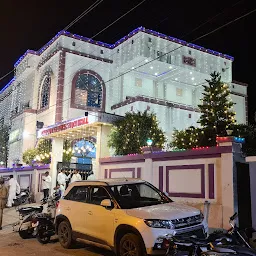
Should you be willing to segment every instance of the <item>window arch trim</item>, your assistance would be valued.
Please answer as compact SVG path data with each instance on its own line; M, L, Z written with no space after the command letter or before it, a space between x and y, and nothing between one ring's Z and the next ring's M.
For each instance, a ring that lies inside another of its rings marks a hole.
M105 107L106 89L105 84L101 76L97 73L91 70L84 69L77 72L74 76L72 81L71 96L71 100L70 107L73 108L92 111L104 112L105 111ZM82 106L75 103L75 97L76 83L77 81L79 76L83 74L86 74L91 75L98 79L100 81L102 88L102 99L101 106L100 108L88 106Z
M51 90L51 86L52 78L50 74L49 73L45 73L41 81L40 86L39 102L38 107L39 111L42 111L49 108L50 100ZM48 101L46 105L44 106L42 106L43 95L44 89L44 83L47 78L49 79L48 92Z

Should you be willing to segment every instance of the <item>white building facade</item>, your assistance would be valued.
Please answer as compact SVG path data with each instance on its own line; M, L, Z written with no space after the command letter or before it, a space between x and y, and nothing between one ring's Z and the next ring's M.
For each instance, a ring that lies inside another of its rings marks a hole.
M247 123L247 85L232 81L232 57L150 30L140 27L112 45L62 31L38 51L28 50L15 64L15 76L0 93L0 121L11 126L8 164L10 167L15 159L22 160L22 153L27 149L35 147L38 138L37 129L37 122L43 122L45 129L56 126L84 117L88 111L88 120L87 124L77 128L73 135L71 129L65 133L55 130L55 133L45 133L47 138L86 139L95 143L101 141L102 145L97 144L97 154L95 165L98 158L110 154L107 148L107 135L110 129L108 125L108 117L102 117L102 113L108 113L122 116L128 111L152 111L156 114L162 128L170 140L173 129L184 129L192 125L196 127L200 114L197 107L202 96L203 89L202 84L206 84L205 79L209 79L209 75L214 71L220 72L223 81L229 85L231 90L231 97L235 104L236 119L238 123Z

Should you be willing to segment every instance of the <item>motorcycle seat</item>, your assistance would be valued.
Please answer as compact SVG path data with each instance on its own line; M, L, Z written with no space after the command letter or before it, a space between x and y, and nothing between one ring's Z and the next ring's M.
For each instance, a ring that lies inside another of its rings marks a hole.
M34 207L30 206L32 207L25 207L18 209L19 213L23 215L30 214L28 213L35 212L41 212L43 211L43 207L41 206L32 206Z

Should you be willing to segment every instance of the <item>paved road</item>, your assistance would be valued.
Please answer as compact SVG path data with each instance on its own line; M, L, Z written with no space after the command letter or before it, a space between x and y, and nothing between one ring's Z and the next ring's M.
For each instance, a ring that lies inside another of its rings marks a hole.
M76 249L69 250L62 248L60 244L56 240L52 240L48 245L42 245L35 239L24 240L19 237L18 233L1 234L0 230L0 255L3 256L52 256L50 255L57 256L113 256L113 253L100 249L93 247L85 246L87 247L81 246Z

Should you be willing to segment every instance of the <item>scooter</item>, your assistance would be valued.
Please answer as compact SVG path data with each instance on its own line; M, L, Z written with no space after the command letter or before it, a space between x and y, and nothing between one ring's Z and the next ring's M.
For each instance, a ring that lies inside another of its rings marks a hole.
M19 195L16 196L16 199L12 200L14 201L14 206L16 206L16 207L21 205L23 204L27 204L31 203L31 196L29 187L26 189L22 189Z
M30 238L35 236L35 228L33 222L33 221L36 217L37 214L42 213L43 209L43 206L31 206L27 207L19 208L17 210L19 213L20 222L14 224L13 226L13 230L15 231L15 227L18 226L18 230L17 230L21 238L26 239Z
M47 213L38 214L36 217L34 225L36 229L36 235L37 239L40 243L45 244L49 242L51 237L51 236L55 235L55 226L54 222L55 214L57 206L57 202L59 201L60 197L59 193L55 193L53 196L48 199L47 204Z

